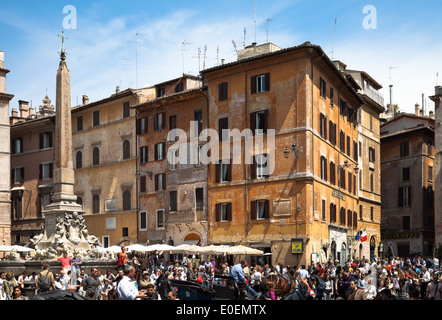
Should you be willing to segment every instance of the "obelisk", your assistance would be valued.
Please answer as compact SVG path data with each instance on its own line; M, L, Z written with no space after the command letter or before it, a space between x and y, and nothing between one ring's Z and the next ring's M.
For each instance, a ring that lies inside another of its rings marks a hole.
M82 206L76 203L77 197L74 193L75 175L72 158L72 135L71 112L70 77L66 61L66 52L64 48L64 32L62 36L62 49L60 52L60 62L56 77L56 104L54 154L53 190L51 202L43 212L45 219L45 230L44 239L35 247L40 248L46 248L53 245L54 236L59 238L59 244L69 239L73 234L65 231L64 228L60 233L60 222L57 226L57 221L66 220L66 217L75 216L83 213ZM80 234L74 237L80 241Z

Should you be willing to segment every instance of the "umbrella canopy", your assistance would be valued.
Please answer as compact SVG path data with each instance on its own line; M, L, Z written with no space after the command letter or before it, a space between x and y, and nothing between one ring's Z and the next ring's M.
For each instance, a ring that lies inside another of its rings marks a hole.
M201 253L215 255L226 255L231 247L224 245L208 245L210 246L202 247L201 249Z
M144 251L146 252L159 251L169 251L173 249L175 247L164 244L156 244L152 245L146 246Z
M146 250L146 246L144 246L140 244L135 244L127 246L128 251L132 251L145 252Z
M18 252L29 252L34 250L34 249L23 246L18 245L15 245L11 246L12 250L16 250Z
M10 246L5 245L1 245L0 248L0 252L8 252L12 250L12 247Z
M228 254L232 254L233 255L237 254L238 255L262 255L265 253L261 250L255 249L253 248L240 245L236 246L234 246L230 248Z
M107 250L105 251L110 251L114 253L118 253L122 251L121 250L122 247L114 245L115 246L108 247L103 249Z

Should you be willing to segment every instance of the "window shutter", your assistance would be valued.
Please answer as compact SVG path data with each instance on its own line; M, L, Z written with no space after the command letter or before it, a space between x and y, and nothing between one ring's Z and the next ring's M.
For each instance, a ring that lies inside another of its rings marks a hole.
M220 182L220 169L221 167L219 163L217 164L215 164L215 182L218 183Z
M270 207L269 209L270 205L270 201L269 200L265 200L265 204L264 217L265 219L269 219L270 215L270 211L269 213Z
M218 223L221 219L220 208L220 204L216 204L215 209L215 219Z
M232 220L232 203L228 203L227 206L227 220L230 221Z
M154 116L154 130L157 131L158 129L158 124L157 119L158 115L156 113Z
M227 181L232 181L232 165L230 162L227 166Z
M157 192L158 188L158 180L159 176L157 173L155 176L155 189Z
M141 134L141 119L137 119L136 122L136 134L139 135Z
M146 192L146 176L141 176L140 179L140 192Z
M251 201L251 218L252 220L256 220L257 213L256 210L257 210L256 201Z
M164 172L162 175L162 190L165 190L166 188L166 175Z
M49 166L49 176L52 180L53 176L53 163L50 163Z
M154 146L155 150L154 149L155 152L155 160L158 160L158 145L156 145Z
M23 167L21 168L20 169L20 182L24 182L24 167Z
M403 207L403 187L400 187L399 190L398 201L398 205L399 207Z
M266 73L265 76L265 91L270 91L270 73Z
M40 133L39 138L39 143L40 149L43 149L43 141L44 143L43 133Z
M15 144L16 139L11 139L11 154L15 154L16 152L16 142Z
M250 165L251 167L251 179L256 179L257 177L256 172L257 168L257 164L256 159L254 154L252 157L252 164Z
M42 164L40 164L39 167L39 179L42 180L43 175L43 171Z
M411 186L409 186L408 189L408 205L411 206L412 200Z
M252 77L251 78L251 92L252 94L256 93L256 78L258 77L254 76Z
M53 132L51 132L53 131L49 132L49 138L48 136L49 142L49 147L53 147Z
M270 176L270 172L269 168L270 162L269 155L267 154L263 154L263 156L266 160L266 172L264 173L264 177L267 178Z
M268 109L264 111L264 122L263 133L266 134L267 134L268 124L269 118L268 116L269 112L268 114Z
M250 128L252 132L252 135L255 135L256 123L256 112L252 112L251 114L250 112Z

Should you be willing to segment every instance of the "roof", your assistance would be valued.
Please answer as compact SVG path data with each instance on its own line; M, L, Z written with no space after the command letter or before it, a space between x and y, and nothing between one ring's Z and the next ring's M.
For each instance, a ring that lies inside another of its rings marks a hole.
M183 78L187 78L197 80L201 79L200 78L199 76L196 76L188 74L183 73L183 75L179 77L172 79L159 83L158 83L152 86L157 87L166 84L175 82L182 79Z
M349 82L346 76L342 74L339 70L335 65L325 53L319 45L314 45L307 41L300 45L287 48L246 58L210 68L200 71L202 75L234 66L261 59L274 56L280 55L286 53L304 49L313 49L317 52L320 58L316 60L322 59L337 76L343 83L348 84ZM353 88L354 87L350 86L348 88L355 98L363 105L364 101L361 98Z
M111 101L116 99L135 94L137 90L129 88L125 90L118 93L113 94L109 97L93 102L83 105L76 106L72 108L71 107L71 112L75 112L79 111L95 106Z
M164 96L151 100L149 100L140 104L133 106L129 107L132 109L136 109L156 104L161 104L170 100L174 100L181 97L189 97L201 92L204 90L207 90L207 85L203 85L205 86L202 86L172 94L170 95Z
M412 128L404 129L392 132L392 133L381 134L381 139L384 139L392 137L397 136L408 133L418 131L423 129L427 129L430 131L434 132L434 129L429 127L430 126L420 125L422 126L417 126Z

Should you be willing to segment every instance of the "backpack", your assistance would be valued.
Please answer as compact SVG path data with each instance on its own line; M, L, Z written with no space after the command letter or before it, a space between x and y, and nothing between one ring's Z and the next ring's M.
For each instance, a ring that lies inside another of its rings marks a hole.
M50 288L50 282L48 277L49 271L44 275L41 272L38 279L38 285L41 291L48 291Z

